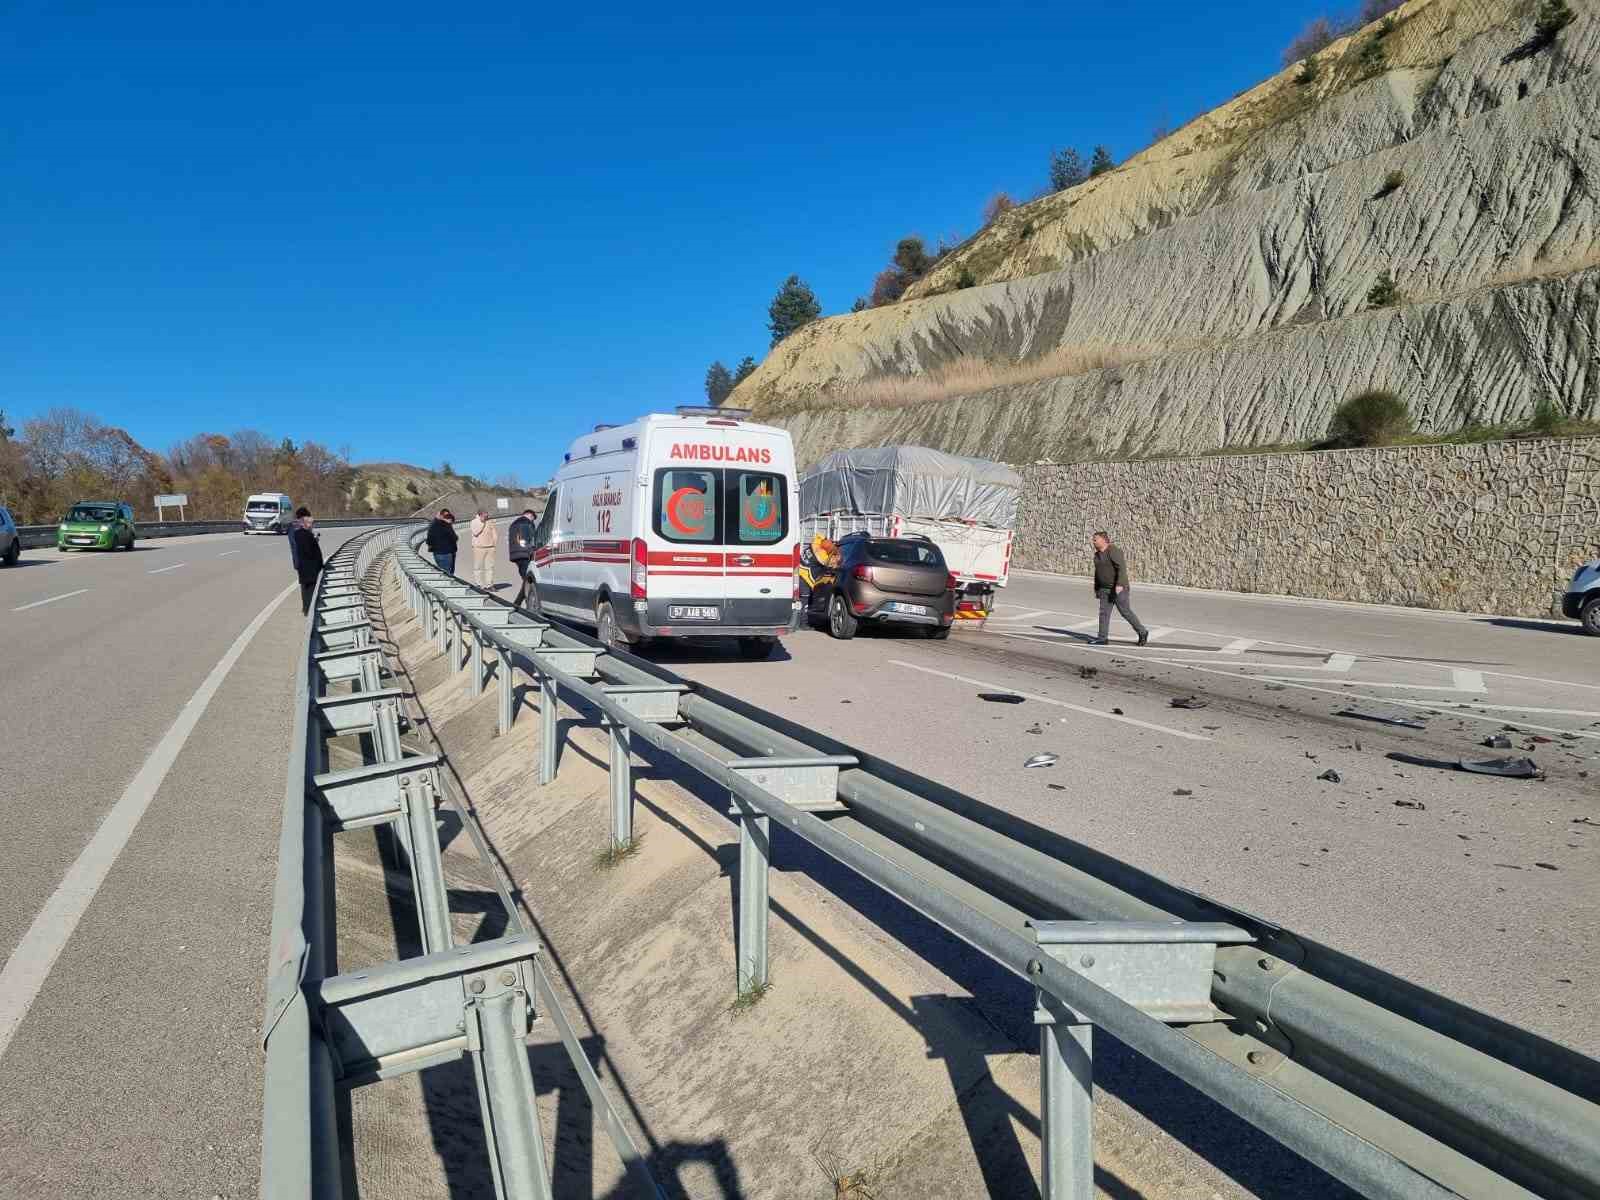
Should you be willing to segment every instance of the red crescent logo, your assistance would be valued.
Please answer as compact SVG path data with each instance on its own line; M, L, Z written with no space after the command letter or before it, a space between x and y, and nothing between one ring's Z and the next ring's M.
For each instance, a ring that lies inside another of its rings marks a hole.
M756 494L748 498L746 506L746 521L753 529L768 529L776 522L778 515L778 507L770 495ZM765 505L766 515L764 519L759 519L756 515L758 507Z
M673 492L666 502L665 513L669 524L679 532L691 536L700 535L705 532L705 513L703 496L695 488L685 486ZM678 510L680 505L687 498L691 498L688 511L683 514L691 521L699 520L699 524L691 525L684 522L680 517Z

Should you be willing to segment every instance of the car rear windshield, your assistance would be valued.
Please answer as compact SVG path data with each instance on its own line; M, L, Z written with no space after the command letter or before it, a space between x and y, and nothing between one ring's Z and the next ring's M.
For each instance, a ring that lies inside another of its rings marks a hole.
M788 480L780 474L731 468L667 468L656 470L652 506L652 528L656 534L669 541L690 544L762 546L779 543L788 535Z
M925 566L943 569L945 564L939 549L930 542L910 540L875 540L867 542L866 553L873 561L892 565Z
M65 519L69 522L101 522L115 519L118 515L117 510L110 506L81 506L74 506Z
M277 512L280 506L277 502L269 501L252 501L247 504L247 511L256 512Z

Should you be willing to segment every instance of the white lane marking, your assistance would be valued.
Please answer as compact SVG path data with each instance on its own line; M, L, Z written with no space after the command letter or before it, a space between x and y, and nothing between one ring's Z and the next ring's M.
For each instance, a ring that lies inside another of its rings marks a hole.
M1042 616L1049 615L1053 615L1054 610L1034 610L1007 616L1005 619L1005 623L1018 623Z
M1463 702L1449 702L1446 707L1459 708L1469 712L1474 709L1493 710L1500 712L1524 712L1551 715L1561 715L1592 718L1600 718L1600 711L1507 705L1483 701L1467 701Z
M1100 711L1070 703L1051 697L1019 690L1008 685L985 681L961 675L937 670L901 660L890 659L891 664L970 685L1008 693L1091 716L1131 725L1170 735L1201 742L1211 742L1212 738L1125 716Z
M58 595L13 608L12 612L19 612L49 604L57 601L86 593L89 589L85 588Z
M220 553L217 557L225 557L231 555L240 553L240 550L232 550Z
M148 571L149 574L165 573L165 572L177 569L186 565L183 561L164 567Z
M1294 666L1294 670L1330 673L1348 673L1357 660L1355 655L1341 653L1333 653L1328 655L1324 662L1318 665ZM1264 662L1242 662L1236 665L1242 668L1258 667L1284 669L1284 664ZM1275 680L1279 677L1262 676L1257 678L1270 678Z
M58 958L163 783L169 771L217 691L250 642L296 585L290 585L273 598L239 635L180 712L64 876L0 970L0 1059L31 1007Z
M1219 648L1218 653L1232 655L1241 654L1258 644L1258 639L1241 638L1231 641Z
M1485 678L1483 672L1475 670L1459 669L1452 669L1451 674L1455 689L1459 691L1486 694Z

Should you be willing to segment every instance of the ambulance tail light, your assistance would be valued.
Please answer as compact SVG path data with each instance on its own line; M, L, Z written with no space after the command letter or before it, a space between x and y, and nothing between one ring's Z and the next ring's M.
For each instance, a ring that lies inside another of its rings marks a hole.
M636 538L632 540L630 578L630 595L633 600L644 600L647 596L648 574L647 545L643 538Z

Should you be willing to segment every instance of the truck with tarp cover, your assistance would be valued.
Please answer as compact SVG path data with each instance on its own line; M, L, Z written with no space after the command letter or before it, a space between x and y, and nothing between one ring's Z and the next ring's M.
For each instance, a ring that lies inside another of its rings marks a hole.
M963 621L984 621L992 611L997 589L1007 584L1021 482L1020 474L1004 464L950 454L920 446L891 446L835 451L807 470L800 480L800 527L802 554L810 571L828 566L821 560L843 536L861 531L877 537L926 537L938 546L958 584L956 618Z

